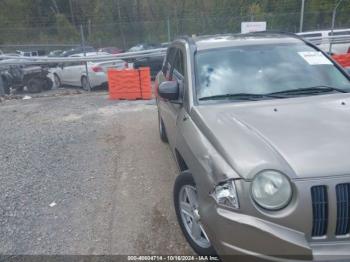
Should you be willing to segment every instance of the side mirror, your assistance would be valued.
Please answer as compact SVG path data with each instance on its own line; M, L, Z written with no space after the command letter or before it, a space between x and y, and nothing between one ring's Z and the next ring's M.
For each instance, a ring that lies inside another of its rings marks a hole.
M178 100L179 96L179 86L177 82L178 81L166 81L162 83L161 83L159 87L158 92L159 96L167 100L174 101L174 100Z

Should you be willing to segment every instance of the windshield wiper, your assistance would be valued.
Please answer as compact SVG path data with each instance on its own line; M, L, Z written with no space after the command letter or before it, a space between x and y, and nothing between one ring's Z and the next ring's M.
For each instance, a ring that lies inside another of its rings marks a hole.
M225 100L223 99L236 100L256 101L258 100L276 98L282 98L288 96L297 95L312 94L327 93L336 91L342 93L349 93L346 90L334 87L323 85L311 87L304 88L300 88L287 90L265 94L256 94L244 93L230 94L216 95L204 97L199 98L200 101L213 100Z
M325 93L337 91L335 92L345 93L349 93L346 90L330 86L322 85L318 86L316 86L304 88L301 88L286 90L278 92L276 92L268 94L266 95L271 96L286 95L295 95L312 94Z
M236 93L238 94L230 94L216 95L204 97L199 98L200 101L213 100L222 100L226 99L235 100L240 100L255 101L263 99L267 97L268 96L258 94L240 93Z

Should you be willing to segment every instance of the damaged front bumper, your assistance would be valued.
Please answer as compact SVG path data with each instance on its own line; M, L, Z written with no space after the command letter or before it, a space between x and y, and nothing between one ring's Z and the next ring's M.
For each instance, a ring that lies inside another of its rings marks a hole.
M350 242L340 242L342 243L333 242L312 244L308 242L304 234L300 232L257 218L237 213L220 208L215 208L206 218L205 228L213 245L223 260L232 261L234 257L238 262L249 257L249 261L349 261L350 253Z
M240 261L249 257L249 261L350 261L350 236L338 237L334 235L334 226L337 220L334 216L336 201L332 188L347 181L349 177L334 179L318 179L316 184L325 184L329 189L329 223L327 232L324 237L313 237L311 233L313 218L312 202L310 198L310 190L315 184L314 180L293 181L295 193L294 199L286 209L276 212L269 212L259 209L254 203L249 195L250 183L242 180L237 181L238 196L240 203L240 208L236 210L221 206L212 198L202 199L200 212L202 223L210 240L214 247L223 259Z

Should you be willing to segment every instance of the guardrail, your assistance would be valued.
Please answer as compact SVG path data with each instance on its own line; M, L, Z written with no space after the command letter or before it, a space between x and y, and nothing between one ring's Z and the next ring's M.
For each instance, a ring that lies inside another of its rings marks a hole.
M159 49L154 49L150 50L133 52L129 52L118 54L89 56L75 57L34 57L12 56L0 55L0 60L0 65L19 65L17 64L23 65L28 64L32 65L36 64L40 65L41 64L55 64L71 62L97 62L110 61L118 59L124 60L123 59L145 58L152 57L161 57L165 56L167 48L161 48Z
M337 36L319 37L303 37L301 34L300 37L302 37L308 41L309 41L315 44L338 44L345 43L343 44L349 43L350 45L350 36L345 36L347 35L341 36Z
M77 57L34 57L12 56L0 55L0 65L24 65L28 64L32 65L49 64L55 64L73 62L95 62L110 61L118 59L133 59L142 58L161 57L165 56L167 48L158 48L160 49L144 50L146 51L129 52L118 54L89 56ZM350 36L331 36L327 37L305 37L304 39L311 42L315 44L333 44L350 43Z
M102 55L79 57L34 57L12 56L0 55L0 65L24 65L28 64L32 65L49 64L55 64L71 62L96 62L109 61L119 59L131 59L138 58L157 57L161 57L165 56L167 48L161 48L155 49L142 51L121 53L122 54L108 55ZM306 40L318 45L321 44L333 44L350 43L350 35L348 36L340 36L318 37L304 37Z

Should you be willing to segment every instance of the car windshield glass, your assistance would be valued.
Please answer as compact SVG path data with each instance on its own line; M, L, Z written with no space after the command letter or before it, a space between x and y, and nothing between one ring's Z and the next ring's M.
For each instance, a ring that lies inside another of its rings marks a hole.
M196 55L196 86L197 98L200 100L210 100L210 97L229 99L238 94L268 95L281 92L288 94L288 97L302 95L313 95L330 92L350 91L350 82L332 63L329 59L320 52L305 44L283 44L279 45L265 45L243 46L221 49L217 49L205 51L199 51ZM298 88L304 92L288 92L288 90L297 90ZM268 96L271 98L279 98L275 96ZM315 87L320 87L316 91ZM306 92L308 88L311 92ZM260 96L266 100L266 97Z

